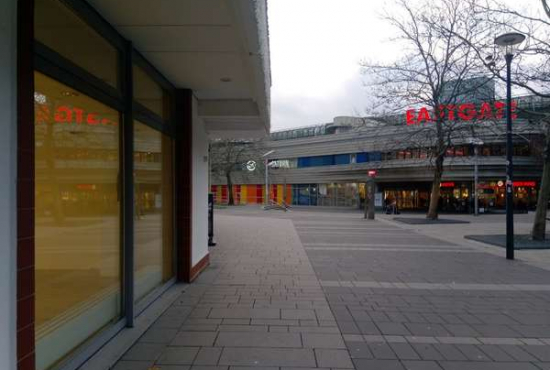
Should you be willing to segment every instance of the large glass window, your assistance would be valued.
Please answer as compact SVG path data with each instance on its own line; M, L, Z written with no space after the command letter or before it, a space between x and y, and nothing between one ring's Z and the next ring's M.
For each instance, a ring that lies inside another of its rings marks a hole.
M121 315L121 274L119 166L119 113L103 104L44 75L35 73L35 183L35 247L36 253L35 270L36 292L36 369L41 370L50 368L81 344L103 328L118 320Z
M170 103L169 94L153 79L148 75L144 69L134 64L133 69L134 82L133 86L134 100L160 117L165 120L170 119Z
M58 0L35 0L35 39L72 62L115 88L119 87L118 70L119 54L116 48L103 38L91 27Z
M135 252L135 300L138 301L162 283L167 281L174 275L173 264L173 182L172 141L169 137L135 120L134 125L134 165L135 209L134 224L135 234L134 238Z

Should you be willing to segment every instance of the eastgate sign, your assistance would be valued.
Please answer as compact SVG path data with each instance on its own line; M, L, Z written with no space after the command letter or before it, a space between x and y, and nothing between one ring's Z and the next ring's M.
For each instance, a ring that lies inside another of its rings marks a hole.
M423 107L418 110L414 109L410 109L406 111L406 125L415 125L423 123L435 122L439 118L443 118L448 121L464 121L481 120L502 119L505 117L506 103L498 101L493 103L484 102L478 108L474 103L440 105L436 111ZM517 118L516 110L517 106L517 101L511 101L512 119Z

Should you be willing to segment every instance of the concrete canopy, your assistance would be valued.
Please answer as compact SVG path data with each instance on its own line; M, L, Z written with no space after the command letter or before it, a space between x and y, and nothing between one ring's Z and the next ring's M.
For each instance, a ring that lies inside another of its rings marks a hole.
M125 37L133 42L134 47L178 88L192 89L198 100L198 113L204 121L210 136L223 138L248 137L261 137L270 131L270 88L271 84L269 43L266 0L163 0L159 1L143 0L89 0L90 4Z

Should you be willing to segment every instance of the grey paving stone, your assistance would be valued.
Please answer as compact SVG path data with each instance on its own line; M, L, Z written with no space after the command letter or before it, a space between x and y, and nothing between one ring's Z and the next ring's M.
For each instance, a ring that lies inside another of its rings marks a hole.
M412 346L407 343L389 343L389 345L395 353L396 354L398 359L403 360L420 360L420 359L419 355L415 352Z
M225 325L250 325L250 319L223 319L222 324Z
M179 331L184 332L191 332L189 331L198 332L204 332L209 331L213 332L217 331L218 327L218 325L189 325L185 324L179 328Z
M521 337L521 334L513 330L509 327L505 325L475 325L474 327L476 331L477 331L484 337L493 337L510 338L514 338Z
M166 346L165 344L145 343L137 343L124 354L121 360L136 361L155 361L160 355L163 351Z
M220 325L218 328L219 331L224 332L230 331L235 332L263 332L268 331L268 326L266 325Z
M521 363L517 362L513 363L505 362L473 362L471 361L467 362L459 361L454 362L440 362L440 364L444 370L462 370L466 369L471 370L539 370L536 366L530 363Z
M523 346L513 345L499 345L498 347L511 357L516 361L537 361L537 359L529 353L522 349Z
M220 332L216 341L216 346L225 347L262 347L285 348L298 348L302 347L301 335L297 333L283 333L261 332Z
M406 370L442 370L442 369L438 364L437 362L433 361L402 361L402 365L404 366Z
M354 321L345 321L337 320L337 324L340 330L343 334L361 334L361 332Z
M476 337L480 336L480 333L476 331L473 327L467 324L444 324L443 327L454 336L461 337Z
M149 370L152 365L153 365L153 361L120 361L111 369L114 370Z
M171 346L189 346L193 347L202 346L212 346L218 334L217 332L190 332L184 331L178 333L171 342Z
M464 344L458 344L454 346L461 351L469 360L474 361L492 361L492 359L486 354L474 345Z
M446 344L434 344L433 346L446 360L453 361L463 361L467 360L467 359L463 353L457 349L454 345Z
M251 325L256 325L285 326L299 326L299 321L297 320L291 320L269 319L252 319L251 321Z
M438 324L434 324L424 323L426 324L418 323L405 323L406 328L408 329L413 336L450 336L450 334L442 325Z
M389 345L385 343L369 343L368 345L371 352L372 352L375 359L397 359L396 355Z
M268 308L255 309L253 308L214 308L209 314L208 318L219 318L248 319L246 318L255 319L280 319L280 309Z
M335 368L348 369L354 367L347 350L323 349L315 349L315 354L317 361L319 367L326 368Z
M416 352L418 353L422 360L432 360L437 361L444 360L444 358L431 344L423 343L413 343L411 345Z
M341 349L345 349L346 347L342 338L340 334L311 333L301 333L304 348L320 348Z
M199 347L167 347L162 353L156 363L160 365L188 365L192 364L199 350Z
M363 342L346 342L346 346L352 359L357 358L361 358L370 359L374 358L373 354L371 352L367 343Z
M281 312L281 317L284 321L286 319L297 320L315 320L316 325L317 323L317 318L314 310L298 309L282 309Z
M528 352L535 357L540 361L545 362L550 362L550 347L546 346L534 345L527 345L520 347L523 349Z
M394 360L378 360L358 359L354 359L353 361L356 370L404 370L404 368L400 361Z
M215 365L217 364L223 348L215 347L201 347L193 363L195 365Z
M256 366L252 368L250 367L234 366L230 366L229 370L279 370L279 367L268 367L264 366L260 367L256 367ZM302 369L307 369L305 368L299 368Z
M493 361L508 362L514 361L514 358L513 358L501 349L496 345L482 344L484 345L479 345L478 348L488 355Z
M145 333L139 340L139 342L144 343L155 343L166 344L170 343L177 333L179 329L167 328L162 328L154 327L156 328L151 328L145 332Z
M380 331L383 335L411 335L411 333L404 325L400 323L390 322L376 322L376 325Z
M249 366L279 366L316 367L316 360L312 349L295 349L273 348L238 348L226 347L223 350L219 363L220 365Z

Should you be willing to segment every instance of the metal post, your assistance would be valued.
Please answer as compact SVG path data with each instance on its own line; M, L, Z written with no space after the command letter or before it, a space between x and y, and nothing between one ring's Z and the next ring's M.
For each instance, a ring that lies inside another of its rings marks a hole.
M269 192L268 173L268 160L266 157L265 162L265 188L266 186L265 193L265 205L269 205Z
M507 120L506 125L507 130L506 153L507 157L506 166L506 244L506 258L512 260L514 259L514 236L513 213L514 206L513 203L513 163L512 126L512 109L511 105L512 101L511 94L511 63L513 58L512 54L506 54L507 80L507 95L506 116Z
M474 215L477 216L479 215L479 211L478 192L478 156L479 146L475 144L474 148L474 152L475 156L474 161L475 161L474 166Z

